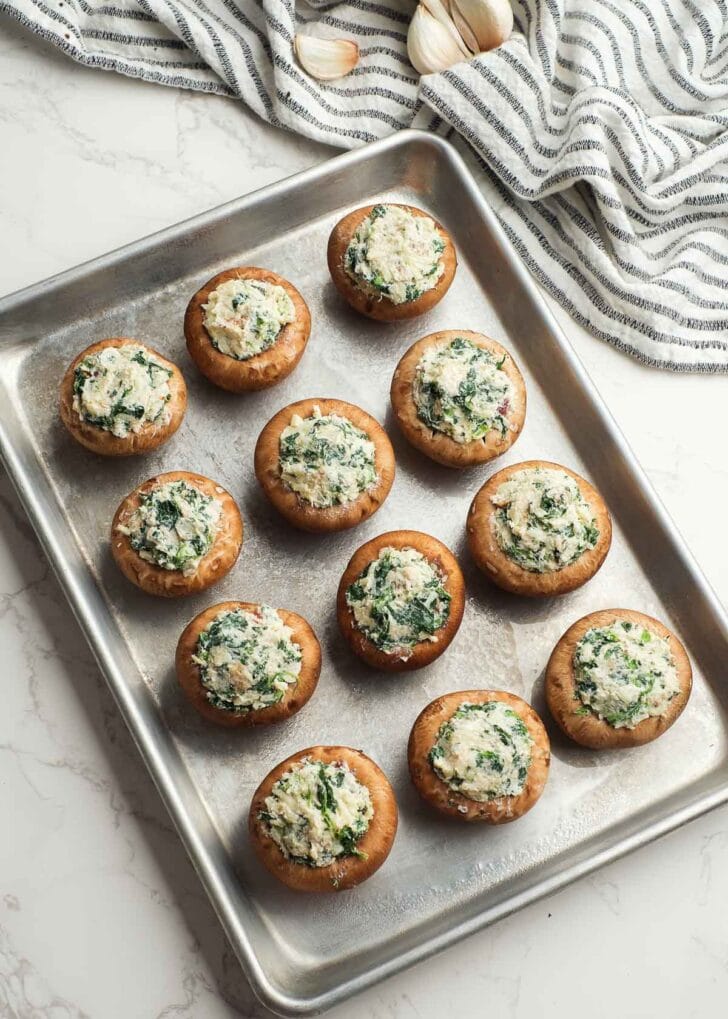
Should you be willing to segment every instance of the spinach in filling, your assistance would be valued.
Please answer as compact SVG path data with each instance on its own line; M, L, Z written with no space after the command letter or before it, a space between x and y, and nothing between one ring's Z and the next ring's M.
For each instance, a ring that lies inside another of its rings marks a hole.
M346 592L346 600L357 626L372 643L383 652L406 658L410 657L414 646L423 641L437 641L437 631L445 625L449 617L451 597L444 586L445 580L437 568L419 552L412 548L399 549L387 547L380 551L378 557L370 563Z
M507 796L519 796L524 789L532 759L533 740L524 722L518 713L501 701L494 700L483 703L463 702L450 718L440 726L436 740L429 753L429 761L435 772L449 787L474 801L483 802Z
M575 696L582 706L577 712L592 713L615 728L633 728L646 718L665 714L671 701L680 691L678 673L667 640L645 628L625 620L616 620L611 625L588 630L577 644L574 653Z
M495 427L504 437L508 431L507 417L513 402L513 386L508 376L502 369L505 357L497 358L489 351L462 337L457 337L448 344L428 349L417 364L413 388L413 397L419 419L432 430L442 432L459 443L469 443L483 438Z
M200 634L193 660L200 667L200 679L208 700L214 707L238 714L265 708L280 702L287 690L296 683L301 670L302 656L301 649L292 639L292 630L284 624L275 609L263 604L257 612L238 608L220 613Z
M75 369L73 384L73 408L81 419L120 438L139 431L146 424L151 422L168 423L169 417L167 405L171 398L169 380L173 373L159 362L141 346L130 343L119 347L109 346L84 358Z
M257 817L264 831L276 844L287 859L308 867L325 867L342 857L354 855L366 860L366 856L356 845L366 833L374 814L374 810L369 789L359 781L345 762L326 763L310 758L304 758L283 775L274 785Z
M246 360L272 347L276 341L282 328L295 319L295 306L284 287L261 280L239 278L229 280L223 283L209 295L207 302L203 307L205 328L213 344L220 352L237 360Z
M358 288L379 299L385 297L395 304L411 302L436 285L445 268L441 258L445 245L432 219L425 216L416 216L404 209L389 205L377 205L356 229L345 254L344 269Z
M518 565L531 572L543 573L557 571L574 562L587 550L596 547L599 536L596 520L590 504L585 500L576 481L562 470L538 467L521 469L500 485L491 500L496 508L492 521L494 535L501 550Z
M346 418L335 414L323 415L317 405L312 415L306 418L294 415L289 426L281 433L279 445L279 469L282 482L312 506L322 508L351 502L376 483L375 447L365 432L355 426Z
M119 530L128 535L132 547L143 559L168 570L177 570L186 575L194 574L203 557L211 550L218 529L221 507L219 501L207 495L188 482L181 480L163 484L142 495L138 507L129 518L128 524L119 526Z

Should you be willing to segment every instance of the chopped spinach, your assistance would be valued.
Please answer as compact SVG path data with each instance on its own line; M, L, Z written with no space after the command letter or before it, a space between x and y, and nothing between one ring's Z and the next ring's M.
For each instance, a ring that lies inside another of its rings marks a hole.
M444 586L444 579L434 565L414 549L384 548L347 590L346 600L353 613L356 624L369 640L386 653L403 653L424 640L431 639L449 618L451 596Z
M129 540L132 547L142 558L168 570L193 571L201 559L211 548L215 538L220 511L220 503L187 481L176 481L152 489L141 496L138 507L131 517L129 527ZM184 535L178 530L178 526L184 519Z
M436 740L429 752L428 758L433 770L448 786L470 799L480 802L520 794L526 783L531 762L533 740L525 723L516 711L501 701L494 700L481 703L462 703L446 722L439 727Z
M208 699L215 707L235 713L246 713L279 703L289 688L297 682L302 660L301 648L291 640L291 630L284 625L276 610L264 604L256 612L238 608L221 613L203 630L198 639L194 660L200 668L200 678Z
M418 216L396 206L377 204L358 226L345 252L344 261L345 270L356 286L377 299L387 298L396 304L414 301L434 286L443 273L442 254L445 244L430 217Z
M316 867L328 866L339 858L352 855L366 860L366 855L357 845L368 829L374 812L369 790L357 780L350 768L344 762L330 763L305 758L275 783L263 809L257 815L265 830L289 859L303 866Z
M508 376L502 371L503 359L498 360L491 352L463 337L457 337L448 344L427 350L416 367L413 395L418 417L430 429L446 434L457 442L466 443L483 439L495 427L503 437L508 433L508 416L513 398L513 386Z
M679 682L668 642L643 627L636 629L627 621L589 629L577 643L574 653L575 698L582 703L578 714L593 714L616 728L632 728L647 717L663 714L679 691Z
M240 277L228 280L212 291L203 307L205 328L214 347L223 354L238 360L246 360L271 348L278 339L283 328L295 319L295 307L286 289L278 284Z
M494 533L502 551L518 565L531 572L547 572L559 570L574 562L587 550L595 547L599 538L599 531L591 507L582 494L575 480L559 469L539 468L523 468L503 483L491 498L496 508L494 515Z
M168 383L173 373L140 347L132 343L119 347L107 347L84 358L75 369L73 383L74 407L83 421L121 437L136 431L146 422L155 422L164 417L171 394ZM141 372L131 365L141 366L145 370Z
M314 413L305 419L296 419L281 434L279 445L279 469L282 482L304 501L319 508L351 502L376 483L377 475L375 447L368 435L343 416L331 414L323 416L316 407Z

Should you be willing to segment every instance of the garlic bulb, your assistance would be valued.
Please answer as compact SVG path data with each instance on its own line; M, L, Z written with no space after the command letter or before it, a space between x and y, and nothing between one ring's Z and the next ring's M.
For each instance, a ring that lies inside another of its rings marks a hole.
M444 70L461 61L470 59L473 55L499 46L509 38L513 25L513 15L509 0L420 0L409 27L407 45L410 61L421 75Z
M294 48L301 67L314 78L323 81L334 80L347 74L357 65L359 58L359 49L357 44L351 40L319 38L309 34L297 33L294 39Z
M453 34L444 24L421 4L416 9L409 27L407 38L407 47L409 59L416 70L422 75L444 70L456 63L468 59L471 55L457 37L457 31Z
M513 27L513 13L509 0L449 0L450 12L454 22L464 40L476 52L485 52L499 46L509 38Z

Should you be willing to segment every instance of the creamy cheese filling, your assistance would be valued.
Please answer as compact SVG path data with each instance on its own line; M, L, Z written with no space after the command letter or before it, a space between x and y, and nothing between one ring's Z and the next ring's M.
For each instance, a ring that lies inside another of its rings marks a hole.
M344 258L344 268L357 287L380 299L385 297L396 305L412 301L434 287L445 269L441 257L445 244L433 220L426 216L416 216L404 209L389 205L377 205L359 225L350 242Z
M304 418L294 413L289 425L281 433L279 447L279 469L282 482L302 499L318 509L352 501L376 483L375 447L365 432L353 425L349 419L335 414L322 415L319 407L315 406L312 415Z
M437 631L445 625L449 617L451 596L444 588L445 579L437 568L415 549L385 547L346 591L346 600L357 626L372 643L382 651L405 659L411 656L413 647L423 641L438 641Z
M501 550L518 565L531 572L543 573L557 571L577 560L587 549L595 548L599 535L596 520L590 505L584 498L576 481L562 470L537 467L521 469L499 486L491 500L497 509L492 518L493 533Z
M638 624L616 619L611 625L588 630L577 644L574 652L575 692L582 705L580 713L592 713L616 728L633 728L646 718L665 715L673 698L680 692L679 678L668 640Z
M127 524L118 526L118 530L128 536L132 547L142 559L168 570L178 570L186 576L194 574L203 558L211 549L219 527L221 503L185 481L181 480L163 484L142 495L138 506L130 516Z
M130 433L137 433L147 423L167 424L170 419L168 404L171 398L169 382L172 372L155 359L153 355L140 345L130 343L119 347L108 346L96 353L86 356L75 369L73 387L73 408L82 420L110 432L116 437L123 438Z
M483 438L495 427L502 435L506 435L509 429L508 416L513 410L514 388L509 377L502 369L505 357L499 358L465 338L457 337L449 343L426 350L416 366L413 388L413 395L418 417L429 428L444 433L458 443L469 443Z
M262 605L255 611L238 608L220 613L201 633L192 660L200 667L200 679L208 701L217 708L237 713L259 710L280 702L287 690L296 683L301 670L302 654L299 645L293 642L291 629L284 624L276 610L266 605Z
M355 855L366 859L366 855L357 849L357 843L367 831L375 813L369 789L359 781L345 762L326 763L310 758L304 758L283 775L273 786L270 794L265 801L265 809L258 813L258 818L267 834L276 844L286 858L310 867L326 867L340 857Z
M436 774L451 788L474 801L483 802L508 796L518 796L523 792L532 758L533 740L524 722L517 712L501 701L494 700L483 703L463 703L448 720L439 727L436 741L429 753L429 760Z
M282 286L258 280L240 278L226 281L211 293L203 306L205 327L213 344L220 352L238 360L245 360L270 348L275 342L282 328L295 320L295 307L289 295Z

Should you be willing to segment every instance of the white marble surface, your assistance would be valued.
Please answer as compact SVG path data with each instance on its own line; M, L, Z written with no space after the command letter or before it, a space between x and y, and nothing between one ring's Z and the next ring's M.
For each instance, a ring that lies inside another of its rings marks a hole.
M7 480L0 482L0 632L3 702L0 718L0 1015L25 1019L180 1017L262 1016L229 949ZM331 150L269 129L232 101L170 90L75 66L5 20L0 20L0 293L6 293L328 157ZM372 990L331 1013L339 1017L532 1017L710 1017L724 1014L728 987L728 809L722 809ZM582 332L557 313L654 483L723 601L728 602L728 546L696 511L703 495L728 497L728 464L725 453L728 378L674 376L645 369Z

